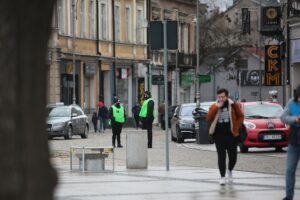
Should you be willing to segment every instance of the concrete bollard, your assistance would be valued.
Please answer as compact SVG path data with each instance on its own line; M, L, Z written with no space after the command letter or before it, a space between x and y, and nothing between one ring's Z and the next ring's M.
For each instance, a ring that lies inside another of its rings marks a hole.
M127 141L126 163L127 169L147 169L148 163L148 155L147 136L147 132L143 130L128 130L126 135Z

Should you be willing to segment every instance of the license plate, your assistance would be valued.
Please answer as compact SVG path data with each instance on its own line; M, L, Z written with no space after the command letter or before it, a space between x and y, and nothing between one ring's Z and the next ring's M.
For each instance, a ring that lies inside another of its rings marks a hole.
M265 135L264 138L264 140L281 140L282 138L282 136L280 135Z

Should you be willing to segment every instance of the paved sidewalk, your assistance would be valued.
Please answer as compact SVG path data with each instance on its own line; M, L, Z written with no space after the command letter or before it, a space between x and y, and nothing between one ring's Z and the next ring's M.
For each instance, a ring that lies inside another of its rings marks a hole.
M118 167L114 173L92 173L70 172L67 166L60 165L58 171L60 179L55 195L55 200L145 200L164 200L168 199L189 200L226 200L230 199L235 200L281 200L284 195L284 176L278 175L265 174L237 171L234 172L235 182L231 185L222 186L218 185L219 175L218 169L180 167L172 168L168 172L162 167L151 167L147 170L128 170L124 168ZM296 184L296 195L294 199L300 199L300 180Z

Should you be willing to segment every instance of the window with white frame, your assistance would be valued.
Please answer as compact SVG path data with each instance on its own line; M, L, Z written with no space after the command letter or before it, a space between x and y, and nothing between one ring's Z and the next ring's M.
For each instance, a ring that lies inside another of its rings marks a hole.
M85 4L85 0L81 0L80 9L80 35L81 37L85 37L86 33L85 34L86 27L85 27L86 25L86 21L85 23L86 19Z
M64 2L66 1L62 0L58 0L57 4L58 14L58 28L59 34L65 34L66 32L65 26L66 28L65 13L64 11L65 7Z
M119 5L115 5L115 39L116 41L120 41L120 7Z
M90 38L94 39L96 35L95 26L96 22L95 18L96 20L95 9L95 0L90 0L90 13L89 11L90 19Z
M100 21L100 38L106 40L107 38L107 4L105 3L101 3L100 6L100 18L101 16Z
M125 22L126 26L125 35L126 42L131 42L131 11L130 7L126 7L125 16Z
M143 42L143 29L142 25L143 21L143 13L141 9L138 9L137 12L137 26L136 37L136 41L139 45L140 44Z

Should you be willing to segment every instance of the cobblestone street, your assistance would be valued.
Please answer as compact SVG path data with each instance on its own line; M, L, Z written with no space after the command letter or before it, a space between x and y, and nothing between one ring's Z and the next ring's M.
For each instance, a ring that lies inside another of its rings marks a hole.
M214 145L198 145L192 139L181 144L170 142L170 167L192 167L217 168L217 156ZM235 169L238 170L250 172L255 172L281 175L285 174L285 168L286 152L275 152L274 148L264 149L255 149L250 149L250 152L245 154L239 153L238 157L238 161ZM109 128L105 133L98 133L90 132L88 139L82 139L78 136L74 136L71 140L65 140L62 138L54 138L53 140L49 140L49 145L51 150L52 160L56 163L62 165L69 165L69 150L71 146L107 146L111 145L111 138L112 134ZM154 128L153 149L148 149L148 166L161 167L165 166L165 132L158 128ZM130 128L123 129L121 141L125 148L119 148L115 149L115 156L116 166L126 166L126 131L130 130ZM298 175L300 172L298 169Z

